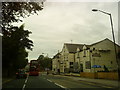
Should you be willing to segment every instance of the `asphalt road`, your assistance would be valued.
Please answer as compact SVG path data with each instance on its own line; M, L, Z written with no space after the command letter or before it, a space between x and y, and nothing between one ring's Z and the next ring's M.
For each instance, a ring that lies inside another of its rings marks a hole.
M81 81L75 80L65 76L55 75L51 75L41 74L38 76L29 76L25 79L16 79L6 83L2 85L3 89L2 90L14 89L19 90L17 89L22 90L28 90L33 89L33 90L37 89L39 90L46 89L50 89L54 90L52 89L61 90L91 90L89 89L94 90L117 90L108 86L105 86L101 85L88 82Z

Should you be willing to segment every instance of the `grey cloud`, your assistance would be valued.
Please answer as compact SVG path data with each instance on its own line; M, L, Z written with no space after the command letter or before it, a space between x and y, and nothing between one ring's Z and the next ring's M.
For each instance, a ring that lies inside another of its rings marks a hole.
M112 39L111 34L111 29L109 19L109 17L100 13L95 13L91 11L93 9L91 8L96 8L104 10L112 13L113 17L114 26L116 31L117 31L117 15L116 17L117 12L116 8L116 3L108 3L98 2L94 3L84 2L80 3L70 2L66 3L66 2L59 3L53 2L46 2L43 10L39 12L39 15L34 15L28 18L24 19L24 20L26 27L27 28L33 32L30 36L31 39L34 40L34 48L33 52L30 52L29 55L29 59L35 57L37 58L39 54L43 53L41 52L48 53L52 57L57 51L62 49L62 47L63 43L68 42L70 42L71 38L73 41L73 43L81 43L90 44L103 39L107 37L111 39Z

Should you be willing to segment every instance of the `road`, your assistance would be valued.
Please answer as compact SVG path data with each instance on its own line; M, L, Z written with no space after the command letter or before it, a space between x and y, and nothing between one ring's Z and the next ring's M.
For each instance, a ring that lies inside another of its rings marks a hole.
M75 90L73 89L78 90L87 90L85 89L90 90L90 89L93 90L117 90L113 88L113 87L101 85L100 84L96 84L88 82L76 80L72 78L67 77L69 76L52 75L41 74L38 76L29 76L25 79L16 79L11 81L4 84L3 85L3 90L12 89L27 90L34 89L32 90L39 89L50 89L63 90L67 89L65 90Z

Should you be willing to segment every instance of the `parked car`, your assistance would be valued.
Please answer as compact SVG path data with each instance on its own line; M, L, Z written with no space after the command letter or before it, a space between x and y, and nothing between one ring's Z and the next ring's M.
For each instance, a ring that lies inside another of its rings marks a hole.
M16 78L19 78L17 79L22 78L27 78L27 74L25 70L23 69L19 69L16 73Z

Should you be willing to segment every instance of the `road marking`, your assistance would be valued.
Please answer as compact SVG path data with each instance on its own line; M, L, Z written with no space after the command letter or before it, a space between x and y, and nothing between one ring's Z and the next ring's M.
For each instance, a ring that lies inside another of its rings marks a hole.
M65 89L67 88L59 84L55 83L56 85L62 88L66 88Z
M25 81L25 83L27 83L28 77L28 75Z
M109 88L114 88L112 87L106 86L102 86L100 87Z
M29 77L28 75L23 86L22 90L24 90L25 86L26 88L26 82L27 84L28 78Z
M49 82L53 82L51 80L47 79Z
M24 89L26 85L27 84L24 84L22 90L24 90Z
M27 83L27 79L26 78L25 83Z
M97 85L95 83L85 82L83 82L91 85Z
M12 80L14 79L10 79L8 80L3 82L2 84L4 84L11 81Z

